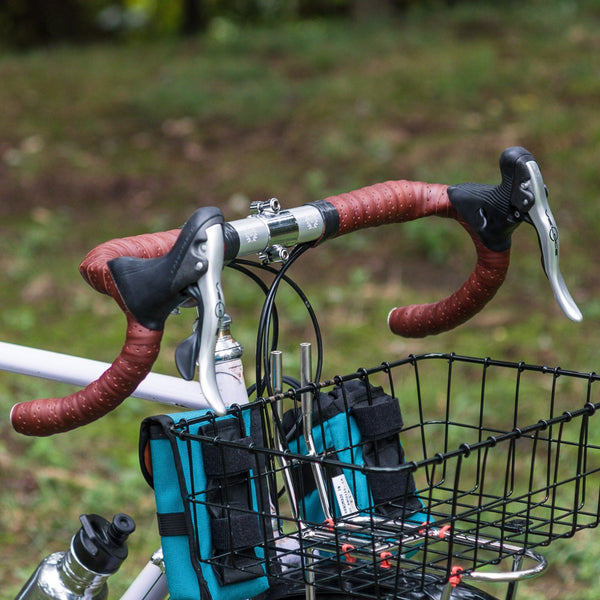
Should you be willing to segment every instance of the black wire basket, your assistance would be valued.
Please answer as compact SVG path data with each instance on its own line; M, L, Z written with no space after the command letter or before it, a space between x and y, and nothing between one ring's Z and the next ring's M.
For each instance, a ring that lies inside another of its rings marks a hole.
M225 468L221 476L210 478L184 498L190 514L205 509L226 524L220 545L205 561L215 568L263 573L288 590L309 588L318 593L343 593L372 599L390 595L400 598L487 597L460 593L474 581L515 581L537 575L546 566L540 550L555 540L598 525L600 510L600 423L594 427L598 406L596 375L538 366L443 354L427 354L389 363L231 408L225 418L212 415L180 421L173 431L191 446L200 444L204 455L217 456L222 465L236 464L244 454L243 470ZM238 522L250 523L260 533L251 539L240 534ZM195 452L189 452L189 471L203 467L193 464ZM310 418L301 408L311 403ZM240 480L246 485L240 497ZM224 436L223 422L230 424Z

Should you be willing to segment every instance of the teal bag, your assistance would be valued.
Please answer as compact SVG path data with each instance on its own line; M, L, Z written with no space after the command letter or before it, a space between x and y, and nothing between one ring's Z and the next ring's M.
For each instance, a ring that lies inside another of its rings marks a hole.
M262 428L259 412L248 409L218 418L206 417L207 410L151 417L142 421L140 439L140 460L145 478L154 490L157 510L158 527L161 540L168 586L171 600L240 600L258 595L269 588L269 579L266 574L265 548L269 553L268 540L273 540L270 519L261 516L269 513L259 503L269 497L264 478L264 458L244 449L254 442L262 444ZM203 442L193 438L194 434L234 442L234 447ZM182 431L186 434L183 439L177 434Z
M430 520L423 510L423 504L417 493L412 471L401 466L406 463L400 437L403 422L398 400L384 393L382 388L374 387L363 380L352 380L334 388L327 394L319 393L313 401L312 434L317 453L343 464L339 467L328 466L324 462L330 508L336 517L358 514L371 514L420 524ZM325 517L310 464L306 463L296 468L294 478L303 518L310 523L321 523ZM283 418L283 427L286 434L290 451L306 455L307 449L302 429L300 408L287 411ZM369 467L389 467L384 471Z

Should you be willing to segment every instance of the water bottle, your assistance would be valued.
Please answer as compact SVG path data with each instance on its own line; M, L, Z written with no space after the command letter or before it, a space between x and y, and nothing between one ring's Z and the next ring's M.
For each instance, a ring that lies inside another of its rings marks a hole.
M126 541L135 528L133 518L121 513L116 515L111 522L95 514L83 515L79 518L82 526L72 539L69 551L52 553L43 560L14 600L105 600L108 596L107 579L118 570L127 556L128 551Z
M243 347L231 334L231 317L226 313L221 319L215 349L215 364L217 384L222 398L227 406L235 404L241 405L249 402L244 377L242 361Z

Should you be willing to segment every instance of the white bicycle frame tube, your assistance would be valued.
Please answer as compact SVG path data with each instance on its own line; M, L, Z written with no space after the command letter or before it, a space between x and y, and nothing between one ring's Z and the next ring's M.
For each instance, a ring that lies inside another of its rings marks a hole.
M103 362L4 342L0 342L0 370L84 387L99 377L111 365ZM201 391L198 381L186 381L180 378L151 372L130 396L137 398L192 409L206 409L210 407Z
M166 577L160 565L162 558L162 550L158 550L133 582L126 592L121 596L120 600L163 600L167 597L168 593Z

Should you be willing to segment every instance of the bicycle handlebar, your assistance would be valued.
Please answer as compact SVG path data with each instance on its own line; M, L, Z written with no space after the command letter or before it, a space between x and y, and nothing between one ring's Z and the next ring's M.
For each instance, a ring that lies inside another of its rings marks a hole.
M502 183L497 187L465 183L449 189L446 185L404 181L394 181L378 184L281 212L273 202L259 205L255 217L223 224L220 239L224 245L224 261L257 252L269 255L301 242L319 242L364 228L408 221L432 215L456 219L468 231L475 245L478 260L472 274L454 294L435 303L393 309L387 318L392 332L409 337L419 337L442 332L462 324L485 306L503 282L509 264L510 236L515 226L527 216L526 205L546 202L545 198L532 198L517 173L519 164L533 157L521 147L504 151L501 160ZM206 244L208 228L223 222L219 211L212 207L197 210L182 229L109 241L91 251L80 265L80 273L95 290L113 296L127 317L127 329L125 343L118 357L103 375L84 389L63 398L33 400L15 405L10 413L13 426L21 434L42 436L70 430L93 421L112 410L128 397L149 372L158 354L165 320L170 312L187 298L185 291L204 277L207 271ZM213 293L215 305L204 307L204 326L210 330L204 338L205 346L216 334L215 321L223 308L222 297ZM207 388L201 383L203 391L217 412L222 404L214 379ZM212 354L205 349L200 364L200 374L215 367L208 363ZM504 222L487 218L490 208L503 215ZM544 212L554 224L548 207ZM549 267L557 270L557 259ZM537 222L532 221L541 237ZM221 290L218 279L214 287Z
M89 285L97 291L113 297L124 312L127 322L125 341L119 355L111 365L98 379L79 391L61 398L38 399L18 404L13 407L10 417L15 430L26 435L45 436L68 431L92 422L110 412L132 393L150 371L159 353L163 330L153 330L139 324L123 304L107 266L109 261L120 256L136 256L152 258L166 254L173 245L179 234L179 229L166 232L142 235L109 241L92 250L80 264L80 273Z
M340 217L339 235L363 228L389 223L399 223L434 215L455 219L466 229L473 241L477 254L477 263L471 275L456 292L444 299L434 303L414 305L392 309L388 316L388 324L392 332L407 337L423 337L440 333L456 327L471 318L489 302L503 282L509 265L510 249L498 252L486 248L467 223L463 220L452 206L447 192L448 186L437 184L427 184L403 181L380 184L326 199L336 210Z

